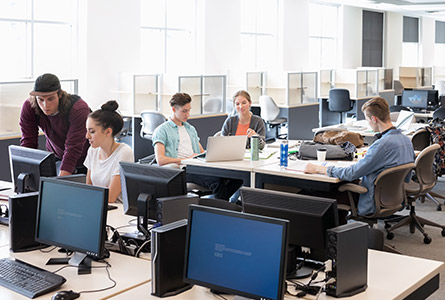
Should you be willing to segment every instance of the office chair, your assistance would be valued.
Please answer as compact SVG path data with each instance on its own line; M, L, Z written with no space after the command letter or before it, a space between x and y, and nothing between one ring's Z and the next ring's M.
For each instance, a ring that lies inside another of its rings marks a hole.
M349 205L339 204L337 208L350 211L350 217L353 219L365 222L371 226L376 223L380 219L391 216L405 206L406 198L403 182L408 173L416 166L412 163L407 164L401 165L389 168L381 172L377 177L374 183L374 194L375 212L372 214L362 216L358 215L357 208L353 199L352 193L357 193L362 194L367 192L366 188L358 184L348 183L342 185L337 189L341 192L347 192L350 203Z
M209 98L204 102L203 113L220 113L222 109L222 100L218 98Z
M156 111L142 111L141 114L142 121L141 124L140 136L144 139L151 140L154 132L156 128L167 120L165 116L161 113ZM154 154L149 155L149 156L139 159L139 163L154 163L154 158L155 158Z
M328 106L329 111L336 112L340 113L340 119L339 123L343 123L344 122L343 118L343 114L349 111L353 108L353 101L350 99L349 90L345 89L338 88L334 88L329 91L329 95Z
M404 216L385 222L385 226L387 229L387 238L391 240L394 236L393 231L398 228L407 225L410 227L410 233L414 233L416 228L424 235L423 243L427 244L431 243L431 239L425 231L423 227L427 225L440 228L442 229L441 235L445 237L445 227L439 224L423 218L417 215L415 211L415 202L418 198L427 197L428 194L436 184L437 179L432 167L433 165L434 157L437 151L441 147L437 144L433 144L424 149L416 158L415 165L416 181L412 180L408 183L404 184L408 205L410 209L410 212L408 216ZM388 224L397 221L395 225L391 226Z
M430 133L427 129L423 128L421 128L414 133L411 139L413 146L414 150L417 151L421 151L428 147L431 143L430 138ZM444 197L433 192L430 192L425 195L425 197L421 197L421 202L423 203L426 199L436 204L437 205L436 209L439 211L443 210L442 209L441 204L435 197L442 198Z
M374 183L374 194L375 212L372 214L362 216L358 215L358 211L353 198L353 193L358 193L360 194L368 192L366 188L360 185L352 183L347 183L340 186L338 190L341 192L347 192L350 205L341 204L337 205L339 209L351 211L349 217L352 219L365 222L372 228L374 224L377 224L378 220L392 217L396 212L406 206L406 198L404 186L404 180L407 175L414 167L413 163L406 164L389 168L381 172L377 177ZM384 245L384 250L390 252L398 253L399 252L387 245Z
M271 97L266 95L259 96L259 102L261 110L261 116L265 121L269 128L276 128L276 138L286 138L279 135L279 128L283 123L287 122L287 118L279 117L280 111L279 107L277 106L275 102Z
M441 107L439 108L433 112L433 119L440 119L438 120L443 121L445 118L445 107Z

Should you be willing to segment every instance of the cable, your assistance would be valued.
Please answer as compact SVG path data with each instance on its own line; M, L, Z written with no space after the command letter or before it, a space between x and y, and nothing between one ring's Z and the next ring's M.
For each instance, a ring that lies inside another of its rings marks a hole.
M325 289L326 285L334 283L336 280L336 279L332 277L330 278L326 278L325 282L320 288L316 296L316 300L318 300L319 296L320 296L321 292L325 291Z
M137 250L135 254L135 257L139 257L140 252L141 252L146 245L152 240L149 239L145 241Z

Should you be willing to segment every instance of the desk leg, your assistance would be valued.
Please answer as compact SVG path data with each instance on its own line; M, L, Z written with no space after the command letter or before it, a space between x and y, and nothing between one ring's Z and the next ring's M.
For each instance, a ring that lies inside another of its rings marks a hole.
M250 187L255 188L255 172L251 172L250 175Z

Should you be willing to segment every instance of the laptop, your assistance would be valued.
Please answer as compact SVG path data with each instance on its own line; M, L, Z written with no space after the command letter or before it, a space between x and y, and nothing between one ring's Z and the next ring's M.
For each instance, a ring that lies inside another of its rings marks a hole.
M205 159L206 162L229 161L243 160L245 155L246 147L247 136L216 136L208 137L207 146L207 151L195 157Z
M402 131L406 131L410 129L410 124L412 123L414 116L414 112L402 110L401 112L400 110L395 126L396 128L402 130Z

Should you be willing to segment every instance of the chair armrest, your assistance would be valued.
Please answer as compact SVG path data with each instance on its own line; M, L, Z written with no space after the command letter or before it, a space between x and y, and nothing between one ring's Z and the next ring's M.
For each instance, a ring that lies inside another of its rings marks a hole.
M341 192L349 191L361 194L366 193L368 190L364 187L360 185L351 183L347 183L342 185L337 189Z

